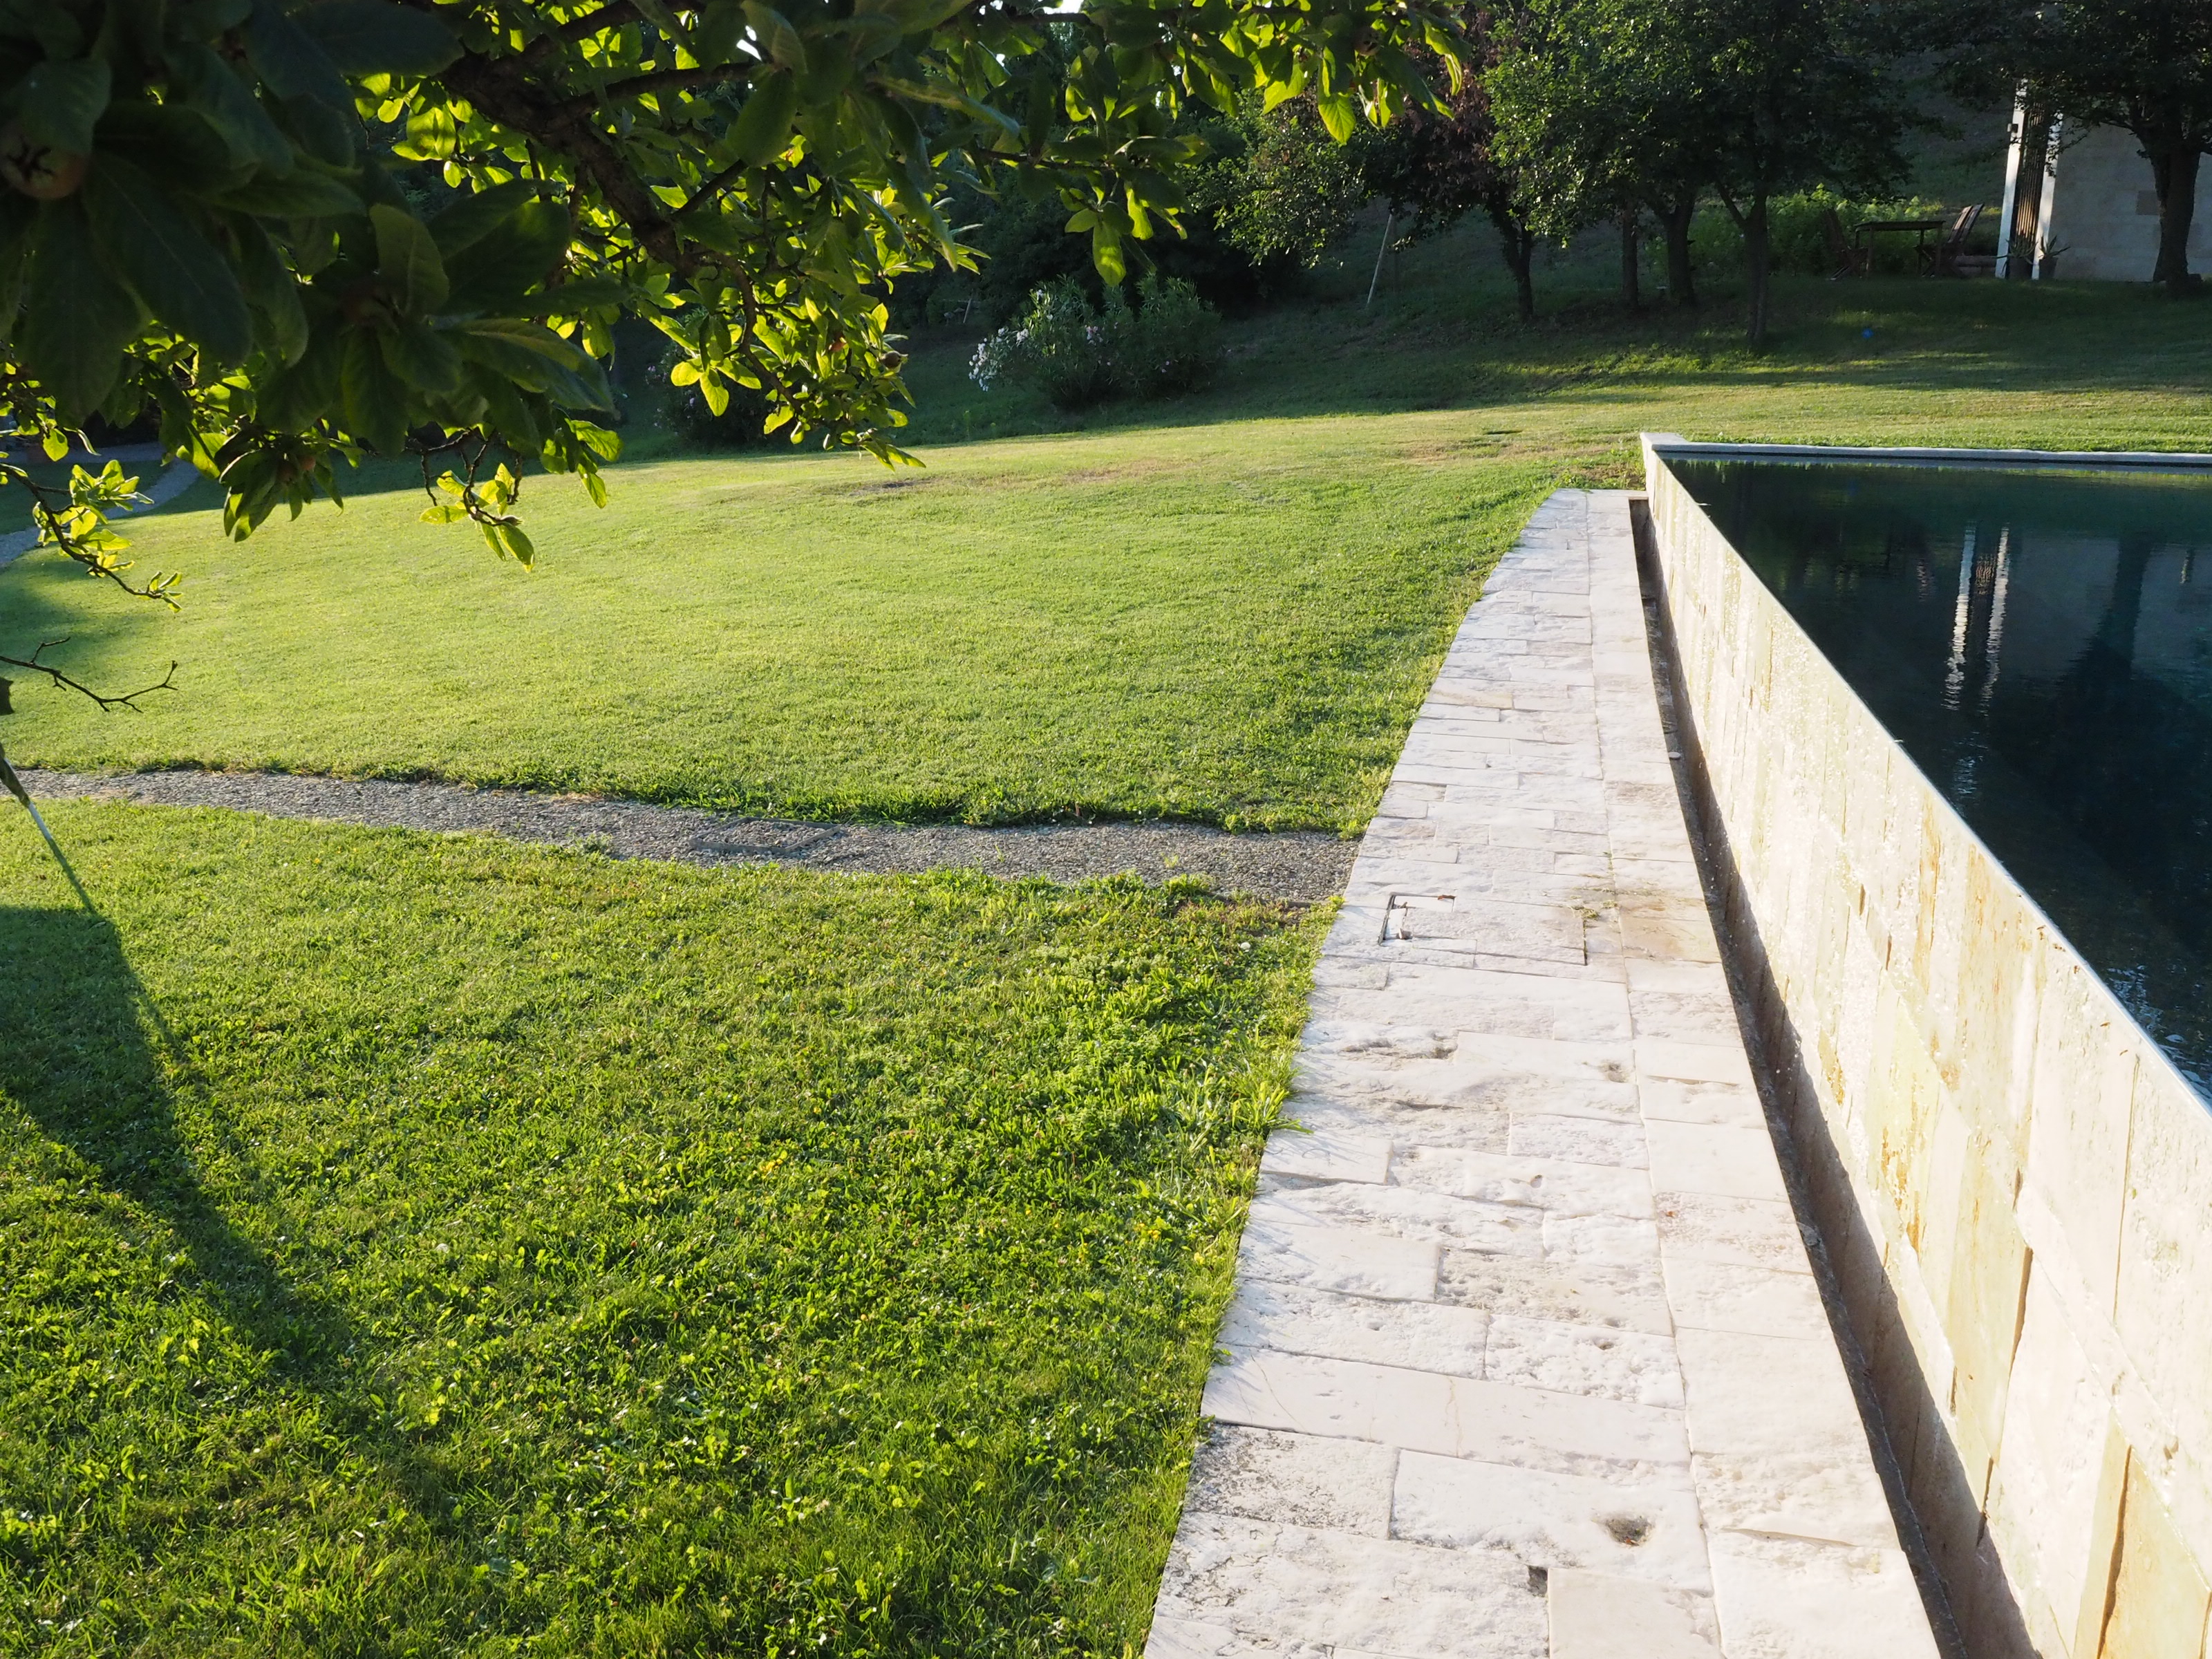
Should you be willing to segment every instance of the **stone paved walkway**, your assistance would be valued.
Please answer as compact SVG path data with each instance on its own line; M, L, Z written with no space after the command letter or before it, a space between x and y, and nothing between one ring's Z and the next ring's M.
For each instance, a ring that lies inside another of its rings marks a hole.
M1931 1659L1936 1650L1798 1234L1739 1035L1679 805L1652 684L1625 495L1562 492L1542 507L1469 615L1408 741L1320 963L1289 1127L1270 1139L1206 1407L1214 1425L1198 1455L1147 1651L1148 1659Z

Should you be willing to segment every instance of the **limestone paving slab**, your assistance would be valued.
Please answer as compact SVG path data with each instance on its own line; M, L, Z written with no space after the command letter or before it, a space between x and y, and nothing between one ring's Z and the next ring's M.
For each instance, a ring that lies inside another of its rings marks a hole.
M1679 805L1651 673L1626 495L1566 491L1542 506L1459 630L1361 848L1317 971L1285 1125L1271 1136L1204 1405L1206 1418L1146 1659L1931 1659L1936 1648L1887 1509L1767 1131Z

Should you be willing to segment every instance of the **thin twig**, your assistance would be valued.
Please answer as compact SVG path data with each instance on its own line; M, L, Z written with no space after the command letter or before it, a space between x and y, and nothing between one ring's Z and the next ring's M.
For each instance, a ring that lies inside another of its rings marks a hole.
M44 675L57 687L76 691L95 702L103 711L117 708L128 708L137 713L137 699L157 691L174 690L173 677L179 663L173 661L163 681L124 695L101 694L40 659L46 651L68 643L67 638L43 641L28 659L0 654L0 665ZM0 691L3 691L7 683L0 680Z
M715 200L753 164L742 160L732 163L701 185L672 215L672 222L680 222L696 210Z
M4 787L26 810L84 908L97 916L98 912L50 829L33 801L27 789L5 757L4 751L0 751L0 787Z

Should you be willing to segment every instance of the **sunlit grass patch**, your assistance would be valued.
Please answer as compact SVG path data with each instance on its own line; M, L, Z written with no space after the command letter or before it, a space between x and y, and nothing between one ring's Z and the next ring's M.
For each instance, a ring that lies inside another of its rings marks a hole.
M690 871L500 844L111 805L55 805L52 814L101 914L81 910L21 819L0 826L0 1651L52 1653L1109 1653L1142 1638L1172 1524L1253 1160L1281 1091L1317 924L1194 890Z

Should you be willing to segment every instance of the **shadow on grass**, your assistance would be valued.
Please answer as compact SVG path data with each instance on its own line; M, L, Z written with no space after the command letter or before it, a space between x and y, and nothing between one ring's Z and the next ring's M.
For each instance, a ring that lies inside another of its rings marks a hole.
M200 1158L179 1125L169 1076L208 1103L215 1122L212 1153L238 1164L252 1185L252 1150L222 1117L216 1097L131 966L115 926L91 908L0 907L0 980L10 988L0 1000L0 1089L57 1147L75 1157L105 1192L165 1223L189 1258L197 1289L242 1346L264 1357L272 1382L313 1394L346 1446L376 1462L396 1493L433 1528L444 1528L452 1509L441 1473L399 1439L390 1423L340 1378L338 1360L359 1346L357 1333L341 1309L288 1282L264 1251L236 1227L202 1183Z
M945 333L917 343L909 377L921 404L901 441L934 448L997 437L1194 428L1245 419L1380 416L1431 410L1472 412L1544 402L1649 401L1670 396L1853 387L1911 392L2100 392L2137 385L2212 389L2212 306L2172 305L2130 283L1943 283L1907 278L1835 282L1778 276L1775 332L1764 352L1745 346L1741 297L1718 287L1694 310L1651 304L1632 313L1608 294L1579 287L1547 291L1537 322L1518 321L1506 291L1490 279L1426 285L1366 309L1345 301L1298 300L1231 325L1227 368L1214 389L1156 404L1112 404L1078 412L1053 411L1034 395L1005 390L986 394L960 381L966 346ZM969 430L986 420L1002 423L999 431Z

